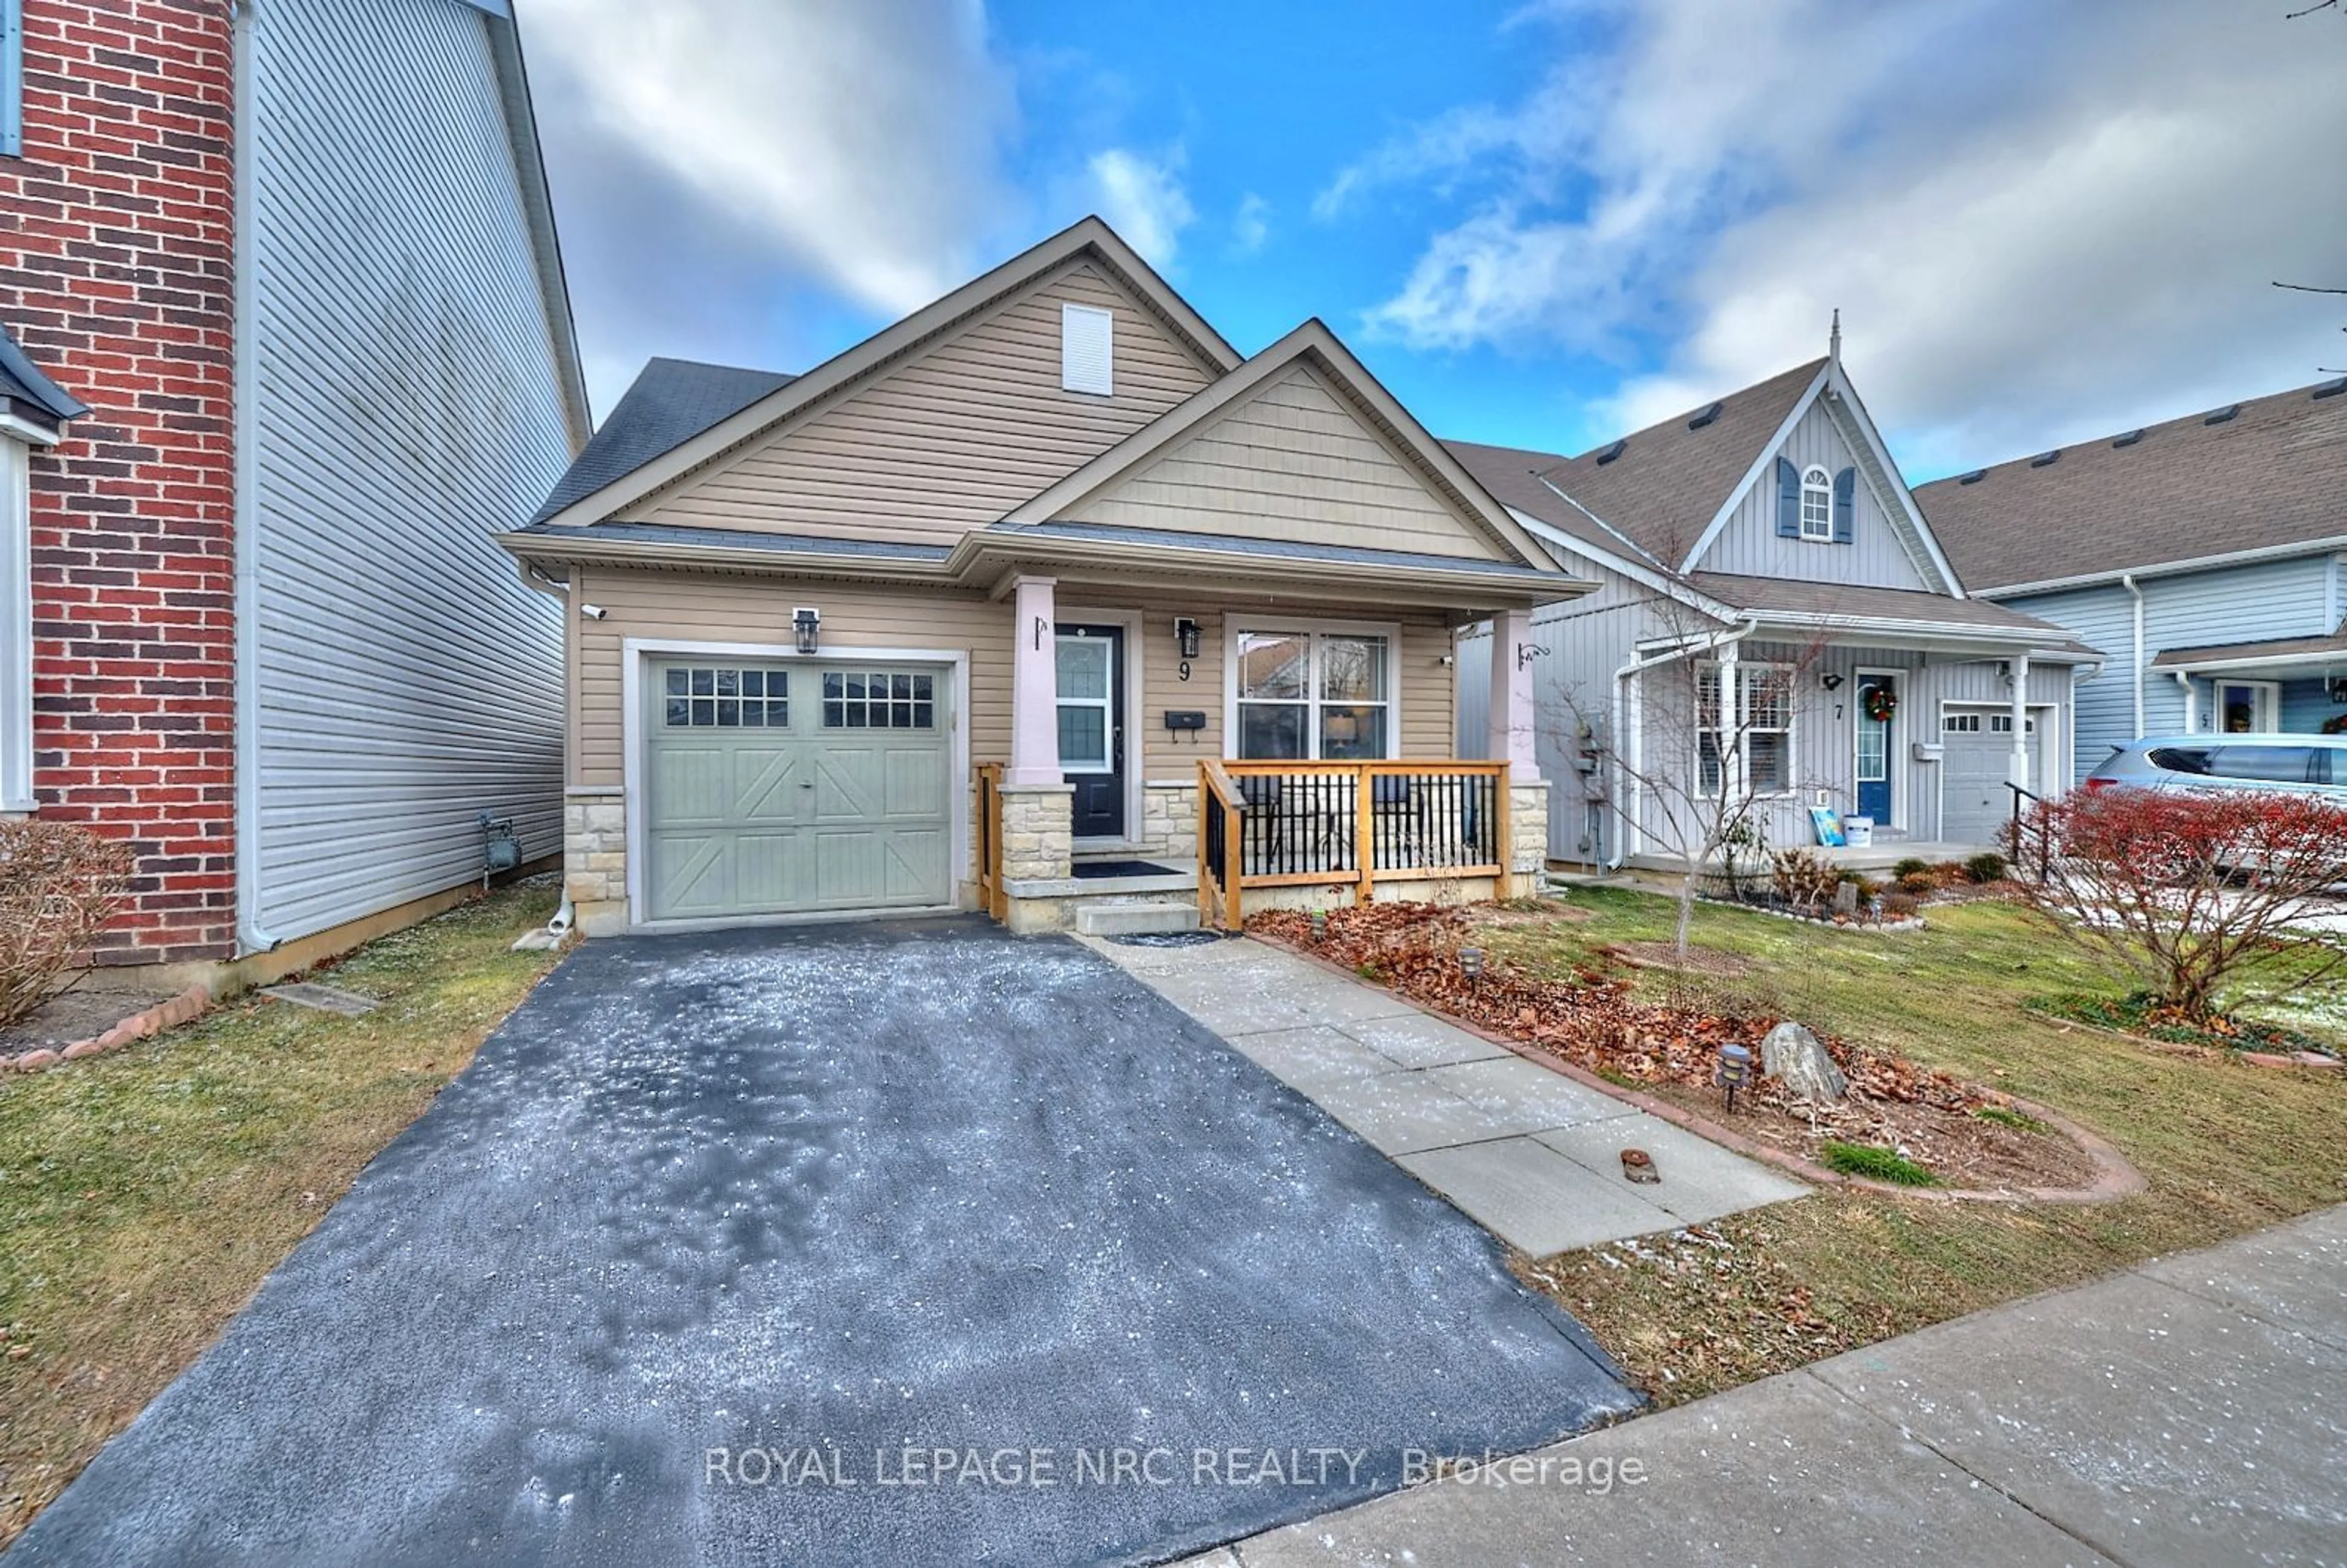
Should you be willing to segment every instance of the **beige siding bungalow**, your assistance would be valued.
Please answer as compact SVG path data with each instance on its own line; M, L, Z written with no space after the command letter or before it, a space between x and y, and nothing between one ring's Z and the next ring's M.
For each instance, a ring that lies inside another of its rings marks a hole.
M1079 224L800 377L654 360L529 526L502 538L531 580L568 601L566 891L588 933L981 907L1022 929L1235 920L1251 903L1507 892L1542 866L1547 796L1533 762L1531 692L1520 675L1532 610L1588 590L1315 320L1245 360L1096 218ZM1471 758L1454 755L1457 634L1490 621L1488 739Z

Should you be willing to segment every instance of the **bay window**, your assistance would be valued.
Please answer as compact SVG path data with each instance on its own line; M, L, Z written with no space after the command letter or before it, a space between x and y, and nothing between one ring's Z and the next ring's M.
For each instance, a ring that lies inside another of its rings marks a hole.
M1298 627L1291 630L1239 630L1233 641L1235 756L1244 759L1312 760L1376 760L1393 756L1393 637L1387 633Z

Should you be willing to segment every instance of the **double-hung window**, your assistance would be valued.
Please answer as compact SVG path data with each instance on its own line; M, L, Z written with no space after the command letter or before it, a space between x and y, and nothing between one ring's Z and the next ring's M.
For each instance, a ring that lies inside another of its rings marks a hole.
M1799 533L1803 540L1829 542L1833 538L1833 492L1831 477L1824 467L1812 466L1800 476Z
M1243 759L1376 760L1393 755L1393 638L1381 633L1298 628L1292 630L1241 630L1234 639L1236 755Z
M1737 712L1730 715L1723 700L1722 666L1706 661L1696 669L1696 758L1701 793L1711 797L1722 794L1728 762L1741 753L1744 783L1741 793L1753 796L1779 795L1792 792L1793 703L1791 671L1780 665L1738 663Z

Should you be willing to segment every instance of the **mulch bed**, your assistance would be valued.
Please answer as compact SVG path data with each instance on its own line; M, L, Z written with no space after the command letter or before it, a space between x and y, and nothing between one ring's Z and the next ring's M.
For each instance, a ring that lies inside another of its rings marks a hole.
M96 1036L120 1021L174 995L172 988L111 985L102 974L85 978L80 983L54 995L20 1020L0 1027L0 1057L41 1049L58 1049L73 1041Z
M1765 1078L1739 1095L1734 1117L1727 1116L1713 1077L1720 1047L1733 1042L1751 1048L1758 1071L1760 1040L1778 1020L1636 998L1625 979L1586 966L1568 979L1545 979L1490 956L1480 978L1469 980L1456 958L1471 929L1467 911L1428 905L1375 904L1330 911L1326 938L1315 941L1307 915L1270 911L1248 920L1249 928L1375 979L1404 994L1623 1085L1719 1121L1749 1138L1815 1163L1825 1140L1887 1145L1925 1167L1949 1187L1970 1189L2056 1189L2084 1185L2096 1176L2093 1159L2058 1130L2034 1131L1982 1119L1978 1111L2014 1108L2008 1096L1882 1050L1824 1034L1820 1039L1850 1083L1845 1102L1812 1112Z

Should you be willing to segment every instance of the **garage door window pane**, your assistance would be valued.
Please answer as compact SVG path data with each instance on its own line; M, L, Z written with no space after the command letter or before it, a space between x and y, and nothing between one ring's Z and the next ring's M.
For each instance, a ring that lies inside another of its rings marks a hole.
M832 729L928 729L935 727L934 675L904 671L826 671L824 677L824 726Z
M662 673L662 720L667 727L783 728L788 727L787 671L712 667L703 668L676 667Z

